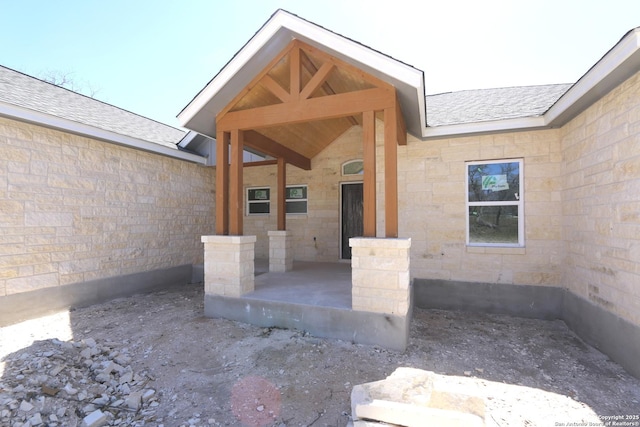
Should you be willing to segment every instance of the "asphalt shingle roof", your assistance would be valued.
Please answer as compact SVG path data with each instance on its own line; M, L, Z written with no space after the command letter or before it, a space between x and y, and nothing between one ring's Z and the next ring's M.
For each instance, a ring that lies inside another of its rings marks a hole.
M488 89L468 90L426 96L427 121L428 126L440 126L482 122L496 120L542 116L572 85L570 84L556 84L552 85L526 86Z
M186 132L69 90L54 85L0 65L0 101L127 136L174 148L184 136ZM555 84L551 85L527 86L459 91L426 96L427 120L428 126L440 126L482 122L515 118L536 117L543 114L570 88L572 84Z
M153 120L130 112L100 101L66 89L2 66L0 66L0 101L21 107L72 121L130 137L174 148L186 133L183 131Z

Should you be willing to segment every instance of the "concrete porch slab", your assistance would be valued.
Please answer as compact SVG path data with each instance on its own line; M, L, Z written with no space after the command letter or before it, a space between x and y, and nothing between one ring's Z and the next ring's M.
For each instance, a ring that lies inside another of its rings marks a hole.
M229 319L259 326L295 329L307 332L316 337L338 339L366 345L375 345L394 350L403 351L407 348L410 316L398 316L386 314L351 310L351 269L349 263L329 263L295 262L293 270L288 272L268 272L268 263L257 259L255 269L255 291L238 297L228 297L209 294L205 295L204 308L205 316Z
M256 260L256 267L255 290L242 296L248 298L262 300L278 301L316 306L321 306L351 309L351 268L350 263L294 262L294 269L286 272L268 272L268 263L263 260Z

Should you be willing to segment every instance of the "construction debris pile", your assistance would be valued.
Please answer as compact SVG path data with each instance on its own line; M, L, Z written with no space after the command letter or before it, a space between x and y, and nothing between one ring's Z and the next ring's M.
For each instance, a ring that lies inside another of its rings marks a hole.
M37 342L27 350L14 353L4 361L4 371L0 384L0 425L13 427L66 426L98 427L105 425L141 426L153 421L157 424L163 420L156 419L155 409L159 404L159 397L150 385L155 378L147 372L134 372L130 366L131 358L126 347L121 349L114 343L107 342L100 344L90 338L77 342L65 342L55 339Z

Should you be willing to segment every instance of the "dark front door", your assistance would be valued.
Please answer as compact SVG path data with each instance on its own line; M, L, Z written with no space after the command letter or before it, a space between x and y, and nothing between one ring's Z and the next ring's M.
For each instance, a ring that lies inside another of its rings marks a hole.
M341 255L342 259L351 259L351 248L349 245L349 238L354 237L361 237L363 234L363 183L344 183L342 187L341 213L342 217L341 244Z

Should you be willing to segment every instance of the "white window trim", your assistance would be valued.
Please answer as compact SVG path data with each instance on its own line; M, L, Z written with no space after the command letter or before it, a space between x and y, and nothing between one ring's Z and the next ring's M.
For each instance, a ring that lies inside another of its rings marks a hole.
M524 159L520 158L492 160L486 161L473 161L465 162L465 217L466 239L466 245L470 247L492 247L521 248L525 248L524 217L524 209L525 203L523 179L524 175ZM477 202L469 202L469 166L475 165L509 163L513 163L515 162L519 163L519 200L515 201L499 201ZM508 243L470 242L469 215L469 208L475 206L518 206L518 243Z
M287 185L285 189L303 187L306 189L306 193L307 197L303 199L288 199L288 197L285 201L285 210L286 208L286 203L289 202L302 202L302 201L306 202L306 211L304 212L294 212L292 213L286 212L286 215L296 215L294 216L307 215L308 213L308 199L309 195L308 191L308 185L305 184L301 185Z
M245 195L246 207L246 216L269 216L271 211L270 207L271 195L270 187L258 186L260 187L247 187ZM263 200L249 200L249 194L250 190L269 190L269 199ZM269 213L250 213L250 205L259 203L269 203Z

